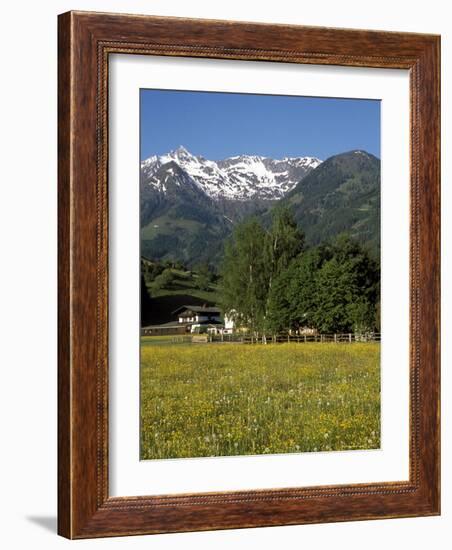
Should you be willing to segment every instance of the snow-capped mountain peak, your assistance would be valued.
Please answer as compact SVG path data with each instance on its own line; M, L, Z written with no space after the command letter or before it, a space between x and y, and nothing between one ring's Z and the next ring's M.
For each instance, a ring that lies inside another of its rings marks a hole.
M166 157L170 158L174 160L179 160L182 162L192 160L190 159L195 158L184 146L180 145L177 149L173 150L166 155L163 156Z
M318 166L322 161L314 157L287 157L280 160L256 155L240 155L231 157L218 161L208 160L201 156L195 156L182 146L164 155L158 156L154 155L141 162L142 181L164 192L166 188L163 181L160 182L157 172L165 165L171 162L176 163L192 182L212 200L239 200L262 199L270 200L279 199L287 193L312 170Z

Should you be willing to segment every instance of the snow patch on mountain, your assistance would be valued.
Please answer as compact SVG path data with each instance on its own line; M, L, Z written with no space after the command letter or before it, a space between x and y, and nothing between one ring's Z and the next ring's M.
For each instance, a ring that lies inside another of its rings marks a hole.
M141 162L141 172L142 182L156 188L159 192L166 193L165 183L169 176L175 176L174 171L160 170L168 164L175 163L181 170L177 176L172 178L173 183L177 181L177 185L194 184L209 197L214 200L248 200L257 198L267 200L279 199L291 190L312 170L321 164L321 160L314 157L300 157L286 158L279 160L266 157L251 155L240 155L217 161L208 160L201 156L194 156L182 146L164 155L151 157Z

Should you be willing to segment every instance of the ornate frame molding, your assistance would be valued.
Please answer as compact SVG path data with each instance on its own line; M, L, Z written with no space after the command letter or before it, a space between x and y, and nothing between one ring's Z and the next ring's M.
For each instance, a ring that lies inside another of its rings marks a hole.
M59 533L70 538L276 525L439 514L439 149L439 36L276 25L78 12L70 12L59 16ZM162 55L408 69L410 73L411 132L410 325L410 481L403 482L141 497L108 497L108 60L110 54Z

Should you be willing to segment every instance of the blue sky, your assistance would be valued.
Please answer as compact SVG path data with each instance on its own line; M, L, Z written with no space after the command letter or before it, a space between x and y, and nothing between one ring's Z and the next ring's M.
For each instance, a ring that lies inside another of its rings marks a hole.
M207 92L192 92L142 89L140 93L141 141L141 159L166 153L182 145L192 153L213 160L219 160L233 155L250 154L279 158L295 156L316 156L323 160L335 154L356 149L362 149L380 157L380 100L320 98Z

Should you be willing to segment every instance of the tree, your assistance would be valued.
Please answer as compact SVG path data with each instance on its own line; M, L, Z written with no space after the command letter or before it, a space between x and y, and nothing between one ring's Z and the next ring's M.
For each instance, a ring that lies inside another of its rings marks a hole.
M313 318L314 325L321 332L348 332L352 330L352 324L347 306L355 299L354 293L355 287L354 275L347 266L342 263L334 256L332 259L324 263L317 274L315 293L316 306Z
M376 305L375 312L375 328L377 332L380 332L381 330L381 303L380 299L379 299Z
M379 300L379 265L361 245L346 235L340 235L332 244L324 244L304 251L304 237L288 208L280 207L275 210L270 229L265 231L256 219L249 220L237 226L232 237L226 245L224 259L221 270L221 301L224 312L233 317L236 325L250 328L256 335L269 330L273 333L295 330L305 326L317 329L322 332L364 332L375 329L377 323L376 306Z
M213 275L208 264L204 263L199 266L197 270L198 272L198 276L196 282L196 286L201 290L208 290L211 283L213 279Z
M316 278L319 270L324 261L330 257L330 252L328 248L323 246L310 249L299 255L289 264L288 268L280 273L275 279L269 294L268 323L269 329L274 333L291 330L296 330L304 326L315 327L316 297L317 282Z
M223 308L227 313L234 312L236 325L250 327L255 333L264 332L272 327L268 317L271 291L274 280L287 269L291 261L302 251L304 243L304 237L297 225L290 210L285 207L279 207L274 210L270 229L266 232L256 219L249 220L237 226L232 238L226 245L224 261L222 267L222 302Z
M172 283L174 279L174 275L170 268L166 268L163 272L154 279L152 286L153 291L158 291L162 289L168 288Z
M342 234L332 245L332 257L323 263L316 277L316 305L313 320L315 326L322 332L366 332L375 328L375 310L379 295L379 267L376 261L371 258L367 251L349 237Z
M143 260L142 258L141 263L141 273L145 280L146 284L151 284L157 276L163 272L164 268L162 264L158 262L152 262L148 260Z
M285 206L277 206L272 213L272 222L271 227L266 236L264 251L264 262L266 271L267 283L267 297L265 309L265 330L270 330L274 332L276 327L281 325L274 315L276 307L286 318L288 313L287 308L291 304L285 304L285 309L282 303L277 305L274 300L278 295L282 297L281 290L281 284L286 285L289 279L290 275L281 277L277 285L278 290L273 290L274 282L289 268L290 262L300 254L304 246L304 235L298 226L291 211Z
M364 298L358 298L357 300L348 305L349 318L351 320L354 332L360 334L375 330L379 330L376 323L376 306L368 301Z
M292 259L296 257L303 249L304 245L304 234L299 228L290 209L285 206L279 206L274 209L272 213L272 224L266 239L265 254L265 259L266 265L269 271L269 286L271 287L272 279L287 268Z
M268 326L274 333L295 330L305 326L317 329L321 332L365 332L374 329L376 324L376 305L379 298L379 266L360 245L347 236L341 235L334 243L321 245L299 254L275 279L269 295Z
M224 312L233 317L237 326L246 327L256 334L263 329L268 286L264 258L264 246L266 234L262 227L254 217L236 226L232 236L226 244L224 257L221 267L221 306Z

